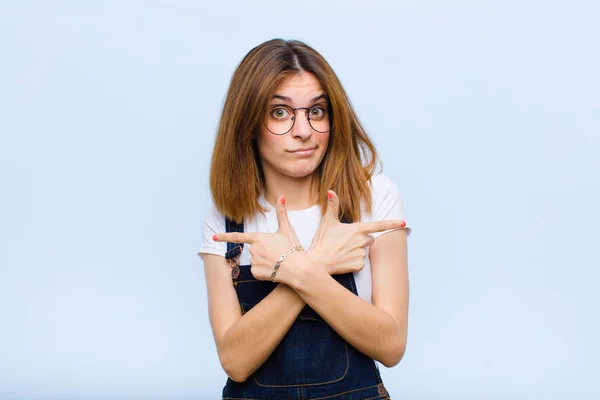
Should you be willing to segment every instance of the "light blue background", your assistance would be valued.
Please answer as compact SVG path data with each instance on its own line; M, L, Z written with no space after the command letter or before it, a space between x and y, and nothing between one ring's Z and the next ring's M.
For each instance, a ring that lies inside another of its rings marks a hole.
M599 293L600 157L600 6L595 1L424 1L406 2L364 2L36 1L1 1L0 6L0 218L0 399L218 399L225 377L219 365L207 317L206 293L201 260L196 256L204 213L209 206L208 166L219 113L234 67L252 47L272 37L299 38L319 50L335 68L384 161L384 172L399 185L413 233L409 240L411 293L408 353L397 367L382 372L393 399L600 399Z

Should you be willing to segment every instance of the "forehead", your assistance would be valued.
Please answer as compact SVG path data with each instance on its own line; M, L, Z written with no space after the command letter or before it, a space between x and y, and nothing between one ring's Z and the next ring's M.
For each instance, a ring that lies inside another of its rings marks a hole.
M297 103L308 100L324 93L324 91L318 79L312 73L304 72L302 73L294 74L284 78L274 92L274 96L276 95L288 97Z

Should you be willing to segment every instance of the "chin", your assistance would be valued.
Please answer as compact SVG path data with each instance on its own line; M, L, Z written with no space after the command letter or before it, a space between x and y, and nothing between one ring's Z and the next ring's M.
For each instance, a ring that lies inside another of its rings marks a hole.
M315 170L317 169L318 165L311 164L311 165L300 166L296 166L288 168L287 168L283 171L282 172L286 175L296 178L303 178L312 175Z
M310 176L316 169L315 167L314 169L306 170L300 170L286 171L284 174L290 177L297 178L304 178Z
M270 175L272 174L295 179L299 179L309 177L317 170L322 161L322 157L314 157L302 159L285 159L285 157L281 157L278 159L263 159L262 164L263 170Z

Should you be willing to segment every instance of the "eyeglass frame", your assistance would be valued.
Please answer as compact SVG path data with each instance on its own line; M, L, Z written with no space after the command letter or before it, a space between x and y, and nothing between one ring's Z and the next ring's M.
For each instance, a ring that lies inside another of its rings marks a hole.
M294 115L292 124L290 128L286 132L282 133L275 133L271 131L268 127L266 122L264 122L265 127L270 133L278 136L282 136L290 132L293 128L295 124L296 118L296 110L300 110L302 109L306 110L305 115L310 127L316 132L321 133L326 133L331 132L333 128L333 124L331 120L331 114L329 117L329 122L330 128L326 131L318 131L312 126L311 119L309 115L309 111L313 108L326 103L317 103L310 107L302 107L294 108L284 104L277 104L273 106L279 106L288 108L292 110ZM328 108L331 108L329 103L327 103Z

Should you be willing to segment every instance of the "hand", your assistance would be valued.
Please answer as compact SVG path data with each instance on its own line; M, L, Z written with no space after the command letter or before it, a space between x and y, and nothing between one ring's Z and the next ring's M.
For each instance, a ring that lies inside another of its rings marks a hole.
M339 198L331 189L328 193L328 207L321 221L320 225L306 254L313 263L323 266L330 275L361 271L364 266L364 261L367 255L366 248L374 244L374 238L368 234L393 229L400 229L406 226L405 220L393 220L346 224L339 221Z
M251 273L257 280L270 280L276 263L280 256L284 254L293 247L300 244L295 232L289 221L285 204L285 198L281 197L277 200L276 209L278 224L278 230L274 233L263 233L259 232L243 233L236 232L216 234L212 238L218 242L224 242L245 243L250 244L249 250L250 254ZM283 261L275 279L279 282L280 278L279 272L289 263L288 259L298 255L293 253L302 252L300 249L289 255L284 262Z

